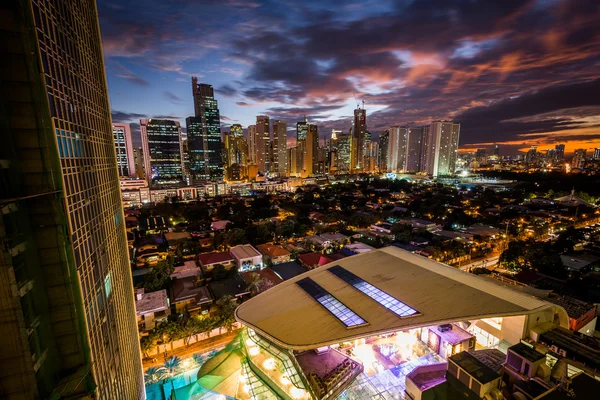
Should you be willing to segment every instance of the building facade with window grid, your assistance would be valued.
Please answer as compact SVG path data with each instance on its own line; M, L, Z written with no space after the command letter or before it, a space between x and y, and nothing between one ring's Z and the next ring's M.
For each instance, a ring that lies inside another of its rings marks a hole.
M145 169L148 182L158 184L181 183L183 180L183 171L184 167L182 153L181 128L178 121L163 119L144 119L140 121L140 128L144 158ZM189 146L189 135L188 137L188 148Z
M144 386L135 314L133 290L118 177L118 173L96 5L94 0L30 0L30 4L37 42L37 48L44 77L52 128L55 133L62 173L69 240L72 248L72 261L76 267L83 306L87 340L91 355L91 373L97 386L96 394L99 399L128 399L145 398Z
M113 123L112 127L115 146L115 151L117 159L117 164L120 177L135 177L136 175L135 164L132 141L130 126L129 124Z

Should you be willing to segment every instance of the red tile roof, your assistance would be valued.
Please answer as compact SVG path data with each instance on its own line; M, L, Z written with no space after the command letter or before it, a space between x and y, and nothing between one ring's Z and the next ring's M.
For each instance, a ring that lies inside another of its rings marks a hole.
M203 266L208 265L223 263L230 262L234 261L234 259L229 252L211 252L209 253L203 253L198 255L198 260Z
M317 266L322 266L329 263L335 261L328 257L316 252L308 253L298 255L297 258L305 265L310 268Z
M288 255L291 253L280 245L276 245L267 243L268 244L262 244L257 246L257 247L264 255L272 257L278 257Z

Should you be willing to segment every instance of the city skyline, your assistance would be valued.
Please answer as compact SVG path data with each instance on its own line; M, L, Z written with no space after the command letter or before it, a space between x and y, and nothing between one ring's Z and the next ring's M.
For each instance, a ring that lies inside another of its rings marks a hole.
M181 121L194 112L189 97L189 76L198 74L201 81L215 86L225 132L229 124L240 123L246 128L259 114L287 121L288 137L294 137L292 127L306 113L322 134L333 128L348 132L357 100L366 102L369 129L377 135L392 125L419 126L436 119L452 119L462 124L461 148L491 147L498 142L506 155L535 144L544 149L564 141L567 154L578 148L599 148L598 129L599 101L593 95L599 86L597 63L600 51L592 16L598 10L593 2L504 2L502 8L456 2L423 2L395 5L388 2L348 4L305 2L301 5L230 1L223 8L214 3L140 4L100 0L99 9L114 122L138 122L141 118L173 116ZM439 10L431 18L429 9ZM200 20L195 15L211 16Z

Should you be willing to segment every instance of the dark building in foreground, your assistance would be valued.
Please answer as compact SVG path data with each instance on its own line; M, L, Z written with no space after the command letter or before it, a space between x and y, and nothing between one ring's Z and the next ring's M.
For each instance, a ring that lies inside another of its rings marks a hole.
M67 1L10 0L0 3L1 66L0 105L0 130L3 140L0 150L0 238L0 333L3 343L0 359L0 399L141 399L145 396L132 285L113 136L96 7L93 0Z
M188 141L189 163L190 175L192 181L205 181L209 180L222 181L224 172L221 143L220 116L217 100L214 97L214 91L211 85L199 83L196 77L192 77L192 89L194 101L195 117L190 117L186 119Z

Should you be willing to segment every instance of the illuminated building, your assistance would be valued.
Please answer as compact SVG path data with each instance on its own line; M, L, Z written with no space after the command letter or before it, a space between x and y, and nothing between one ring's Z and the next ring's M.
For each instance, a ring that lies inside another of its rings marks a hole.
M244 172L248 159L248 144L245 137L243 135L242 127L238 124L232 125L229 133L224 136L225 149L227 156L227 161L226 165L227 169L227 175L229 180L238 180L244 176Z
M600 160L600 148L595 148L592 158L592 160L596 161Z
M0 332L4 343L0 358L0 398L5 399L145 399L145 394L132 284L113 133L96 5L93 0L69 1L65 0L39 1L18 0L0 3L3 71L0 89L3 145L0 151L1 167L0 194L2 209L0 220Z
M339 172L346 173L350 172L351 160L352 137L348 134L338 134L337 137L337 169Z
M420 126L416 128L410 128L408 132L407 142L406 149L406 160L405 171L416 172L420 171L421 149L421 143L423 134L423 130Z
M287 149L287 126L285 121L281 120L275 120L273 123L273 134L274 138L273 143L273 151L274 165L273 172L277 173L281 176L287 176L288 172Z
M142 147L135 147L133 150L133 155L136 175L135 177L144 179L146 178L144 162L144 159Z
M430 125L419 127L422 133L421 142L421 147L419 169L420 172L428 172L430 162L433 162L433 158L430 159L431 150L430 149Z
M178 121L162 119L145 119L140 121L140 127L145 164L146 178L150 184L179 183L183 181L183 169L181 141L181 129Z
M318 169L318 143L319 139L318 134L318 129L317 125L313 124L308 124L307 129L305 145L305 149L304 166L303 170L305 175L308 176L317 173Z
M129 124L113 123L112 127L115 146L115 151L117 159L117 165L120 177L136 177L135 159L134 161L132 140L130 126Z
M352 130L352 134L351 163L350 168L352 172L362 170L364 161L365 139L365 135L367 131L366 118L366 109L358 107L354 111L354 116Z
M565 145L563 144L558 144L556 145L555 146L555 156L557 161L561 161L564 160L564 155Z
M296 168L296 172L299 174L305 171L305 163L307 147L306 141L308 133L308 128L309 124L307 119L305 115L304 121L300 121L296 123L296 161L297 165Z
M248 159L250 164L256 165L257 161L257 157L256 136L256 125L249 125L247 131L248 153Z
M581 169L585 168L587 150L585 149L576 149L574 152L573 161L572 159L571 168L574 169Z
M389 130L386 130L379 135L379 163L378 167L380 171L387 171L388 156L389 136Z
M235 318L248 328L243 330L241 343L245 348L250 370L271 388L289 398L314 399L333 399L343 392L347 398L397 398L405 394L408 376L420 367L440 368L444 379L447 360L465 352L475 350L476 345L481 349L515 345L530 337L538 327L557 326L568 327L569 317L562 307L527 295L489 279L482 278L393 247L388 247L335 261L290 279L245 302L236 309Z
M539 155L537 151L537 146L533 145L532 145L529 150L526 154L525 159L526 163L530 164L535 163L539 160Z
M270 172L270 168L271 164L270 159L270 148L271 144L270 129L270 121L268 116L257 116L256 123L256 162L259 172L266 174Z
M387 171L392 173L403 172L406 170L406 161L407 143L409 128L405 126L404 127L394 126L389 129L388 148Z

